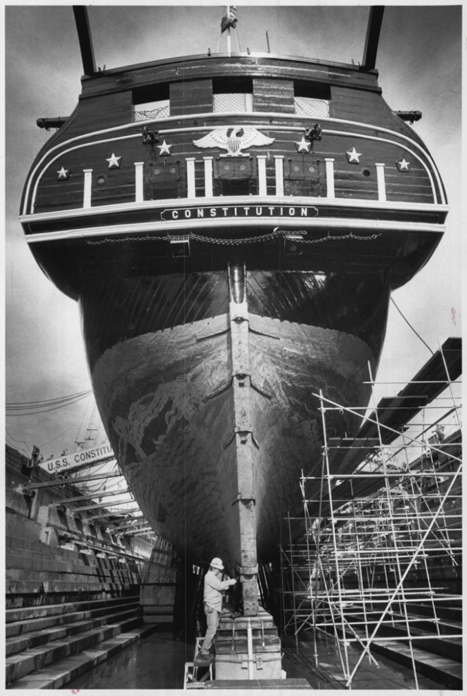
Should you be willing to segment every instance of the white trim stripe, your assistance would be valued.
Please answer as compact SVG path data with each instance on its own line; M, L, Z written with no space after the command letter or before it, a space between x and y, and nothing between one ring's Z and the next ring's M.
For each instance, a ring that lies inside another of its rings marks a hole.
M205 197L208 198L213 197L213 157L211 156L203 157L204 161L204 167L205 189Z
M371 233L386 231L422 232L440 234L444 233L445 225L394 221L375 221L366 219L302 218L269 217L261 219L248 218L248 227L257 227L306 228L323 228L323 232L328 229L338 229L359 230ZM138 236L142 233L161 232L167 232L187 229L187 220L163 222L156 223L152 222L93 228L80 228L64 231L60 231L30 235L26 237L28 244L65 239L82 238L86 237L95 238L112 235ZM245 228L245 218L235 219L230 218L227 222L216 218L216 227L233 228ZM189 224L190 229L201 228L212 228L212 221L190 219Z
M386 200L386 193L385 174L384 167L385 167L384 163L375 163L376 170L377 176L378 196L378 200L385 202Z
M275 163L275 190L276 196L284 196L284 186L283 165L284 155L274 155Z
M181 199L165 199L144 201L144 205L133 203L114 204L109 206L97 206L88 210L78 208L55 212L40 213L20 216L20 222L24 224L30 223L56 220L93 215L106 215L110 213L140 211L156 208L172 207L183 208L189 207L225 205L240 206L251 204L251 198L247 196L226 196L224 197ZM341 199L343 198L330 199L315 197L286 197L266 196L264 197L255 197L255 205L268 204L266 205L288 206L292 205L298 207L302 206L363 208L373 210L384 210L424 212L449 212L449 206L430 203L382 202L375 200Z
M187 189L188 198L196 198L195 171L195 157L186 158Z
M327 195L327 199L334 199L335 197L334 167L334 158L325 158L326 179Z
M144 202L144 162L134 162L135 170L135 202L140 203Z
M257 155L258 169L258 195L263 196L267 196L267 190L266 167L266 163L267 155Z
M83 199L83 208L87 209L91 208L92 202L92 177L93 169L83 169L84 176Z

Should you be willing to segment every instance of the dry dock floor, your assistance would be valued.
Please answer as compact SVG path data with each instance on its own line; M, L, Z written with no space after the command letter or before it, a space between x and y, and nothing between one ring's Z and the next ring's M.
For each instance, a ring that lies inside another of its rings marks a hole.
M169 626L159 625L152 634L134 643L124 650L63 687L68 690L83 689L150 689L155 690L183 688L184 663L193 660L193 645L172 639L172 632ZM345 689L345 683L340 670L340 661L332 640L321 640L319 646L320 668L314 666L314 649L311 640L299 640L297 653L295 637L288 637L283 640L283 667L289 679L304 678L310 683L310 688L315 690L330 689ZM398 690L400 689L416 689L412 671L381 656L376 656L379 668L372 665L365 659L352 683L352 690L361 689L367 690L374 689ZM419 677L419 689L440 690L440 685L424 677ZM353 650L351 656L351 664L355 664L358 658L358 652Z

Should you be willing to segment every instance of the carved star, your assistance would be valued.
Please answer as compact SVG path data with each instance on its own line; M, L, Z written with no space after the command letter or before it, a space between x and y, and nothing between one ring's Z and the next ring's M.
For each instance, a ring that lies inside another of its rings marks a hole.
M117 157L113 152L111 158L106 158L106 161L110 162L108 168L119 168L120 166L120 160L123 158L120 156Z
M298 141L294 141L298 152L305 152L309 153L310 149L311 143L304 138L306 137L302 135L302 137L301 141L297 142Z
M352 162L359 163L359 157L363 154L357 152L355 147L352 148L352 149L346 152L347 157L350 164Z
M410 166L410 162L402 158L402 159L396 162L399 171L409 171Z
M162 144L158 146L155 146L159 149L159 153L161 156L165 154L170 155L171 153L171 149L174 145L167 143L165 139L164 139Z
M67 170L62 166L61 170L57 170L58 178L59 179L67 180L68 179L70 174L70 170Z

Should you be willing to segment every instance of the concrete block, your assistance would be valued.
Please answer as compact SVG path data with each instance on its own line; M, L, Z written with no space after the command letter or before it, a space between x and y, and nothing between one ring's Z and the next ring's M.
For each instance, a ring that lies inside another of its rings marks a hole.
M38 672L30 674L14 683L13 689L58 689L93 667L99 664L140 638L145 636L152 632L152 627L132 628L131 633L124 633L99 644L96 648L87 650L77 655L63 659L59 662L42 669Z
M82 633L75 637L57 641L48 646L30 649L25 653L8 657L6 661L7 667L7 679L10 683L16 681L29 674L55 662L88 649L103 641L110 639L121 633L137 627L140 622L139 618L131 618L124 621Z
M47 544L49 546L59 546L60 540L57 531L54 527L42 527L40 535L40 540L43 544Z
M33 542L38 542L40 536L41 526L36 522L20 515L17 515L7 511L6 518L6 536L16 537L26 539Z
M175 597L175 586L141 585L140 588L140 602L142 606L161 605L174 605Z
M25 496L21 493L12 490L8 488L5 491L5 502L6 508L18 514L27 518L29 516L29 512L30 504Z
M32 606L21 608L8 609L6 612L6 619L7 623L16 622L61 615L74 612L90 611L111 609L125 606L138 604L138 598L136 594L131 596L121 597L112 597L90 600L85 600L70 602L62 602L51 604L45 604L38 606Z
M144 614L143 619L144 625L148 625L169 624L173 622L173 615L171 612L170 614L148 615Z
M248 652L242 653L237 652L228 654L216 654L215 665L216 675L216 679L227 680L241 680L250 678L262 680L265 679L281 679L282 675L281 656L281 652L254 653L251 670L249 670Z

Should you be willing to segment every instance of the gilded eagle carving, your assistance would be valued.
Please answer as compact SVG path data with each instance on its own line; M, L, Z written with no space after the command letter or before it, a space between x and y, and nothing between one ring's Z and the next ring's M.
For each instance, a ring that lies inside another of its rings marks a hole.
M253 146L261 147L272 144L275 139L266 136L253 127L246 126L244 127L229 127L217 128L201 138L192 142L195 146L201 148L218 148L226 150L227 154L222 154L219 156L249 156L241 151Z

